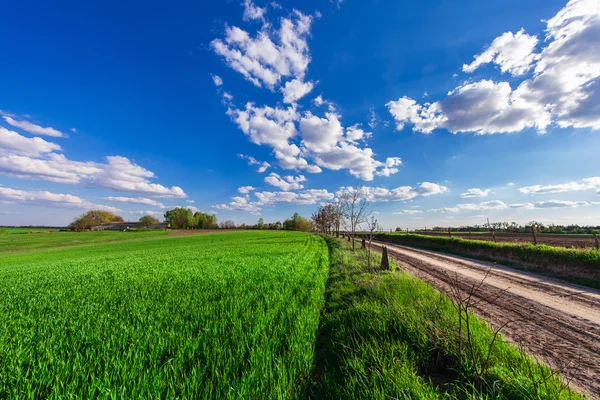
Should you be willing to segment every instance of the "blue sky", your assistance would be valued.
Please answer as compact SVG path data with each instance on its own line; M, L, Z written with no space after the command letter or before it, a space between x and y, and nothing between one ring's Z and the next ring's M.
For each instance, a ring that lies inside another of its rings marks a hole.
M0 72L0 225L65 225L85 210L101 207L135 220L147 212L157 216L172 206L188 206L242 223L283 220L295 211L308 217L319 204L335 200L338 193L360 181L383 228L460 225L499 221L600 224L600 89L600 0L456 1L401 2L395 1L231 1L225 2L181 2L167 8L163 2L103 2L95 5L84 2L13 2L5 7L0 32L6 38Z

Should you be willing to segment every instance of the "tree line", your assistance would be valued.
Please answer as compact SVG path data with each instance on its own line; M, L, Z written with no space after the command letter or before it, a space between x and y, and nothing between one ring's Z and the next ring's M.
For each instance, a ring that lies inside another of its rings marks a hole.
M479 224L456 227L433 227L431 231L438 231L447 232L449 229L454 232L488 232L493 231L497 232L518 233L530 233L533 228L537 233L556 234L600 234L600 226L582 226L575 224L568 225L546 224L536 221L532 221L526 224L519 224L515 222L491 222L483 224ZM396 231L402 231L402 228L397 228Z

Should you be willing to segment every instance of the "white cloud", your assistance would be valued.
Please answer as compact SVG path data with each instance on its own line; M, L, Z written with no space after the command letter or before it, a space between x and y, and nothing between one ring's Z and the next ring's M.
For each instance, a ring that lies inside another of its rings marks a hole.
M493 210L506 209L508 206L504 202L497 200L488 201L479 203L472 203L458 204L457 207L460 210Z
M106 157L107 163L85 162L73 161L60 154L51 153L43 158L34 158L12 154L0 155L0 173L24 179L41 180L66 184L80 184L117 191L134 193L158 197L186 197L185 193L180 187L174 186L169 188L149 181L156 176L151 172L121 156L112 156Z
M213 207L221 210L232 211L243 211L248 212L254 215L260 215L261 207L255 202L249 202L246 197L235 196L230 203L226 204L222 204L214 205Z
M587 206L594 203L589 203L585 201L573 201L551 200L548 201L538 202L534 204L529 202L523 203L517 203L509 205L509 207L517 209L525 209L529 210L536 209L559 208L573 208Z
M375 111L374 107L370 107L369 110L369 119L368 126L372 129L376 128L379 125L380 121L380 120Z
M49 153L55 151L60 151L62 150L60 146L54 143L48 142L38 137L30 138L25 137L15 132L0 126L0 149L8 150L22 155L38 156L43 153Z
M238 157L248 160L248 165L259 165L257 172L262 173L266 171L271 166L268 162L264 162L258 161L253 157L242 154L238 154Z
M24 120L20 121L14 119L10 116L4 113L0 112L0 113L6 122L11 125L33 134L49 136L56 137L65 137L65 134L53 128L49 127L43 127L29 122Z
M506 82L495 82L488 80L483 80L477 82L463 85L458 87L449 93L447 99L431 104L420 105L414 100L406 97L385 104L396 121L398 131L402 130L406 123L414 124L414 131L429 133L438 128L444 128L453 133L464 132L473 132L477 134L485 134L517 132L530 127L535 127L542 133L550 123L550 116L543 105L529 102L512 91L510 85Z
M452 212L458 212L461 210L457 207L446 207L442 208L438 208L426 210L429 212L443 213Z
M490 189L486 189L484 190L477 188L473 188L469 189L465 192L461 194L461 198L474 198L487 197L490 193Z
M446 186L428 182L424 182L420 185L415 187L407 186L403 186L392 189L377 187L369 187L365 186L361 188L361 195L368 200L374 202L385 202L409 200L419 196L427 197L428 196L444 193L450 191ZM342 187L335 193L338 197L342 196L345 192L356 190L351 187Z
M245 21L258 19L264 21L264 15L266 12L266 7L262 8L257 6L250 0L243 0L242 4L244 8L243 16L243 20Z
M486 50L475 56L475 60L469 65L465 64L462 68L463 72L471 73L484 64L493 63L499 66L503 73L507 72L514 76L523 75L531 69L537 57L535 51L538 40L535 36L532 36L525 33L523 28L515 34L511 32L507 32L496 38Z
M213 82L217 87L222 85L223 84L223 80L218 75L212 74L211 73L211 77L213 81Z
M285 203L303 205L308 205L315 204L321 201L327 200L331 200L334 198L334 194L329 192L325 189L311 189L299 192L268 192L266 191L254 193L259 200L257 204L266 205L271 205L279 203Z
M475 64L467 67L467 71L485 62L494 62L507 72L518 75L528 70L534 60L533 76L524 80L513 90L508 82L494 82L487 80L464 84L449 92L447 98L434 103L421 105L412 99L405 97L387 104L400 131L408 123L415 125L413 130L428 133L437 128L444 128L452 132L473 132L481 134L516 132L528 128L534 128L542 134L551 123L563 128L570 127L600 129L600 109L596 106L600 101L600 6L598 0L572 0L546 23L546 35L543 48L537 55L533 55L533 43L536 39L523 33L510 36L506 34L494 41L497 45L479 55ZM506 41L505 48L499 45Z
M392 158L387 158L385 165L380 171L376 172L377 177L378 176L383 176L388 177L395 173L399 172L399 169L395 167L402 165L402 160L398 157L390 157Z
M297 190L301 189L304 187L301 183L307 180L303 175L296 176L298 177L290 176L281 177L275 173L271 173L269 176L265 177L264 181L269 184L273 186L277 187L284 191Z
M294 79L294 80L286 82L284 87L280 89L284 96L283 101L286 103L291 103L295 102L311 92L314 86L313 82L304 82L298 79Z
M395 215L411 215L420 214L423 212L419 210L400 210L402 211L394 212L392 213Z
M141 197L134 198L126 197L115 197L109 196L111 197L104 197L103 200L111 201L115 202L135 204L141 204L155 206L163 209L167 207L163 204L155 200Z
M19 190L0 186L0 199L10 203L28 205L47 206L73 208L90 209L101 209L113 212L120 211L116 208L92 203L74 195L66 194L54 193L47 191L31 191Z
M358 126L360 124L356 124L351 126L346 129L346 133L345 137L348 142L355 144L359 141L368 139L372 136L372 132L366 132Z
M256 189L252 186L243 186L239 188L238 187L238 192L242 194L247 194Z
M583 178L580 182L571 182L553 185L536 185L519 188L520 192L525 194L532 195L560 193L578 191L600 190L600 177Z
M465 210L470 211L497 210L501 209L505 209L508 207L503 201L493 200L479 203L467 203L459 204L454 207L448 207L432 209L429 209L428 212L446 213L450 212L455 213Z
M292 17L281 19L281 27L277 30L264 28L253 37L247 32L237 27L226 27L224 40L216 39L211 42L211 46L216 53L224 58L228 66L241 74L255 85L260 87L264 85L271 89L279 86L283 78L292 77L303 81L310 59L309 48L306 40L311 28L312 18L294 10Z
M320 106L324 104L324 101L322 95L318 95L317 97L313 99L313 103L317 106Z

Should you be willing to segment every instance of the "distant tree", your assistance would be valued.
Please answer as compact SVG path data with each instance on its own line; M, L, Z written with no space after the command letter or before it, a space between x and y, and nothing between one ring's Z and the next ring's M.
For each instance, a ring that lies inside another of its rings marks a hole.
M138 224L139 227L149 229L155 228L159 221L155 218L149 215L145 215L140 218Z
M102 210L91 210L86 213L76 218L69 226L73 230L80 231L87 230L105 223L116 222L124 222L123 218L110 212Z
M283 221L282 228L285 230L295 230L295 221L291 219L287 219Z
M236 225L234 221L232 220L226 220L222 222L219 225L221 229L235 229L236 227Z
M257 223L257 229L264 229L265 227L264 221L263 218L259 218L258 222Z
M395 232L402 232L402 228L401 227L397 227L395 230Z
M307 219L303 217L299 216L297 216L295 220L295 230L300 231L306 232L310 232L311 230L311 222Z

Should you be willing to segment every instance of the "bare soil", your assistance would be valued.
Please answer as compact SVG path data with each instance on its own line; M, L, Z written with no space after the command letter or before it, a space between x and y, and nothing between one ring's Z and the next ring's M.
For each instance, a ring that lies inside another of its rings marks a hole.
M545 244L553 246L572 248L570 247L583 248L595 247L595 241L593 235L540 234L536 234L538 244ZM531 234L521 233L497 232L495 234L497 242L506 242L529 243L533 242L533 238ZM466 239L489 241L494 241L493 237L491 233L473 233L469 236L469 232L452 232L452 237L459 237ZM423 232L422 234L430 236L439 236L448 237L448 233L440 232Z
M485 278L484 282L474 295L476 299L484 299L473 311L493 326L501 326L509 320L508 325L502 329L503 336L524 349L538 360L561 372L563 376L576 390L585 391L591 399L600 399L600 291L529 273L515 270L494 264L386 243L373 243L373 249L380 250L383 245L387 246L389 256L408 272L428 282L437 289L448 293L450 283L458 285L461 291L466 292Z

